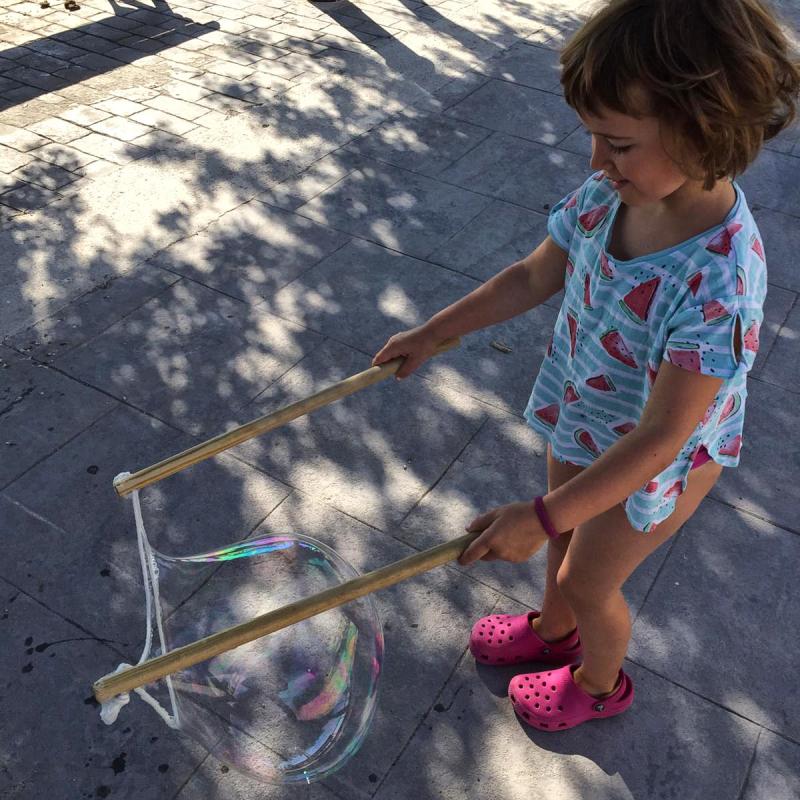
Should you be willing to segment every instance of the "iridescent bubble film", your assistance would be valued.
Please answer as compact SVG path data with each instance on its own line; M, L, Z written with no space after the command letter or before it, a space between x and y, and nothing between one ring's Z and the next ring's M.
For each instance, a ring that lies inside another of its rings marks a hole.
M382 632L372 597L365 597L291 626L173 675L179 727L228 765L268 783L311 782L337 770L356 752L366 733L374 711L383 650ZM160 605L168 651L358 576L355 570L330 548L306 536L292 535L252 539L214 552L178 559L154 552L159 574ZM167 706L163 683L157 689L160 700Z

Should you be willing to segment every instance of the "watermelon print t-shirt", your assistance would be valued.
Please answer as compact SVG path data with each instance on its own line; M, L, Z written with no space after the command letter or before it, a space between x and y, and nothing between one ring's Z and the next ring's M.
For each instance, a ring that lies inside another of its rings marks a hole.
M591 464L598 456L636 426L643 411L662 359L689 370L725 379L713 403L673 463L624 502L627 516L634 529L648 532L672 513L698 449L703 445L713 460L725 466L738 465L746 395L746 377L757 352L766 288L766 269L761 239L742 192L735 184L736 203L722 224L671 248L630 260L615 260L607 250L621 198L599 172L553 208L548 223L549 236L569 254L566 270L565 293L552 338L525 411L527 422L548 439L555 458L585 466ZM737 318L740 322L740 357L737 362L734 340Z

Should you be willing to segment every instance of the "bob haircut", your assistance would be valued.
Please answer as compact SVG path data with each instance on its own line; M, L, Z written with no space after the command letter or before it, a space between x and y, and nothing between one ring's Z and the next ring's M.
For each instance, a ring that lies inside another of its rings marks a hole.
M764 142L777 135L794 121L800 85L800 63L771 11L762 0L611 0L578 31L561 52L562 82L566 100L577 111L598 115L604 108L634 117L655 116L663 123L665 149L687 176L703 181L704 189L710 189L718 179L737 176L754 160Z

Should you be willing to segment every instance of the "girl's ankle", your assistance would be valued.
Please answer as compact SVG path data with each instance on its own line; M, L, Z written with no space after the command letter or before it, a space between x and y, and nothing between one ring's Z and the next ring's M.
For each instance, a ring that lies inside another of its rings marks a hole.
M615 681L614 686L610 689L606 686L587 680L583 675L580 666L573 671L573 679L577 685L581 687L586 693L598 699L603 699L613 694L618 689L619 683L618 679Z
M546 642L558 642L570 636L574 631L576 626L574 624L570 627L561 626L552 628L542 623L542 615L533 618L530 623L532 628L541 639Z

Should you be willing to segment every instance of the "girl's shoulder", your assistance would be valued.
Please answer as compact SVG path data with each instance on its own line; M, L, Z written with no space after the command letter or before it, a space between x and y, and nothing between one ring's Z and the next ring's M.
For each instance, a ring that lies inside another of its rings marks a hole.
M743 304L749 302L759 305L764 302L767 286L766 256L761 235L741 189L734 183L737 197L736 202L723 223L692 239L680 248L679 255L684 263L687 287L695 302L700 303L724 297L738 297Z

